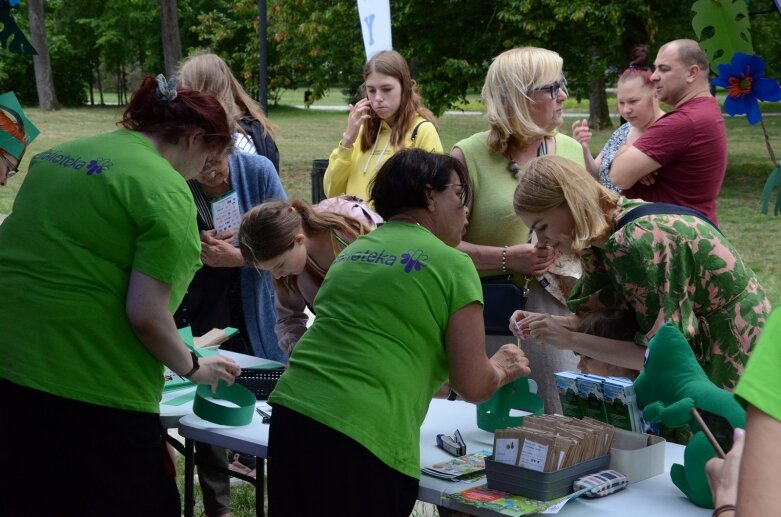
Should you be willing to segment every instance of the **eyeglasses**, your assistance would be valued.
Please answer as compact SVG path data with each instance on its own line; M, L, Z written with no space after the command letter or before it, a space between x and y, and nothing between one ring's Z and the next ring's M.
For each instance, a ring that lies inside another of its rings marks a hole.
M567 94L566 80L563 76L559 81L553 83L542 87L536 88L532 91L548 92L552 100L556 99L558 95L560 90Z
M469 200L471 191L470 192L469 185L464 184L453 183L449 184L446 184L442 187L459 187L462 189L457 192L461 202L461 206L466 206Z

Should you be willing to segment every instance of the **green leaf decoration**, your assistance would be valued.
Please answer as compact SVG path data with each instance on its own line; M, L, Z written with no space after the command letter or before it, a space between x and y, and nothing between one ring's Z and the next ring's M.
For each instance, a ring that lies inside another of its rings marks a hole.
M729 63L735 52L742 52L748 54L754 54L750 31L750 23L748 15L747 4L746 0L698 0L691 6L695 14L692 20L692 26L703 49L706 53L713 73L718 75L717 64ZM712 35L707 39L702 38Z
M36 50L27 39L23 32L19 28L11 14L11 6L8 0L0 0L0 25L3 27L0 30L0 47L7 48L13 53L27 55L38 55Z
M779 215L781 212L781 161L779 161L776 168L771 172L765 184L761 197L761 211L764 215L768 213L768 207L770 198L774 189L778 189L774 211L774 215Z

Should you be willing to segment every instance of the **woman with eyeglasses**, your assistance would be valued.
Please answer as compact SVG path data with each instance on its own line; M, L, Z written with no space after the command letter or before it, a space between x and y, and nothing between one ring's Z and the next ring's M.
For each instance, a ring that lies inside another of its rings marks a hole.
M306 307L315 315L314 300L331 265L342 250L360 236L369 232L382 222L382 218L370 209L365 202L355 196L339 196L326 199L314 206L300 199L289 202L281 200L268 201L254 207L243 217L240 232L240 248L246 264L273 276L275 280L275 301L277 318L275 328L281 350L290 357L296 344L307 329L308 317Z
M323 502L344 516L361 516L371 507L371 515L409 517L415 504L420 474L420 428L433 395L447 379L466 401L486 400L499 387L530 372L524 354L516 345L507 343L489 360L483 342L481 293L478 275L470 258L456 249L466 228L470 189L467 173L461 164L450 156L413 149L397 152L381 167L372 185L371 200L386 223L344 248L331 266L316 299L317 318L297 344L288 367L268 400L273 406L268 455L269 514L279 517L323 516ZM317 460L325 452L339 461L329 462L327 476Z
M575 271L568 271L566 276L555 276L549 270L565 273L565 257L558 257L554 250L529 243L529 229L515 216L512 206L512 196L523 168L531 158L550 154L567 157L583 164L582 150L577 141L557 131L563 120L563 103L567 98L566 83L562 73L563 59L556 53L544 48L522 47L506 51L495 58L489 68L482 91L486 105L489 128L455 144L451 154L466 166L474 192L469 208L469 225L459 248L471 257L482 277L512 276L511 281L520 287L528 286L530 290L526 306L536 311L558 314L567 312L563 304ZM578 361L572 352L544 349L531 339L522 344L532 367L531 378L535 381L548 413L562 412L553 374L558 371L575 369ZM485 336L489 355L505 340L502 336ZM531 277L538 278L552 294ZM576 264L575 260L566 260L569 264Z
M219 355L199 358L182 343L172 316L200 262L200 243L195 220L195 207L185 181L198 175L207 163L223 156L233 141L227 118L217 99L202 93L179 88L161 75L146 77L132 96L117 131L59 144L33 157L11 214L0 226L0 388L0 456L10 475L0 485L0 515L180 516L180 503L173 464L167 453L159 418L164 366L197 384L232 383L241 370L233 360ZM44 497L30 497L29 482L42 471L29 453L42 448L52 452L44 470L52 480Z
M9 178L15 175L18 171L25 153L28 146L38 135L39 131L25 115L13 91L7 93L0 95L0 159L0 186L4 186Z
M625 145L631 145L657 120L665 114L660 107L655 86L651 79L652 71L647 62L647 46L644 54L640 54L621 75L618 80L616 93L619 113L627 122L621 125L610 137L597 157L593 159L589 145L592 135L587 120L575 121L572 125L573 138L581 143L587 171L604 186L617 193L621 190L612 184L610 177L610 169L613 161L620 148ZM645 177L641 182L649 181Z
M396 152L405 148L418 148L433 152L443 152L437 129L437 119L424 105L405 59L396 51L381 51L372 56L363 68L362 98L354 105L350 105L346 129L338 145L330 155L328 167L323 178L324 191L329 198L344 194L353 195L365 200L369 194L369 184L385 161Z
M274 307L274 290L270 276L247 267L238 246L238 227L232 230L218 229L219 225L213 214L213 203L228 200L237 207L237 218L259 203L273 199L286 199L286 194L273 165L266 157L234 150L232 154L208 164L188 185L197 210L197 223L200 234L201 261L203 265L195 274L179 307L173 315L178 328L190 326L195 336L200 336L215 328L233 327L239 329L239 333L222 345L223 349L282 362L288 358L280 348L274 329L276 318ZM198 474L205 514L209 517L221 517L230 515L230 479L227 473L211 470ZM224 448L196 442L196 453L213 465L246 473L256 468L254 456L227 452Z

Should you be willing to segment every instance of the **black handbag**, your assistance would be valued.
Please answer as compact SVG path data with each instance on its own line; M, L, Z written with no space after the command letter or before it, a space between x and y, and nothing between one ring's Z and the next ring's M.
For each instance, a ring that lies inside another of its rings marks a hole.
M512 335L509 329L509 318L515 310L524 310L529 291L528 283L531 279L527 277L525 286L521 288L512 282L512 275L505 274L481 278L484 305L483 310L485 333L489 335Z

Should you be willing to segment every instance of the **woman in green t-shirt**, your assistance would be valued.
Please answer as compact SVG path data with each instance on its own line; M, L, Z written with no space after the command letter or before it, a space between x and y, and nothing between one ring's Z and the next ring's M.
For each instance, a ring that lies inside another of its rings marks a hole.
M233 141L224 110L212 96L177 88L162 76L145 78L132 97L117 131L64 143L33 156L12 213L0 226L0 385L0 453L7 476L0 486L0 515L180 516L180 505L171 462L166 450L158 413L163 384L163 365L194 383L216 385L219 379L231 383L241 370L232 360L216 355L199 360L182 342L171 315L199 264L200 247L193 202L185 180L196 176L207 164L221 158ZM49 482L45 497L29 497L29 482L40 475L40 463L31 460L29 451L48 450L45 469Z
M341 515L364 515L369 507L373 515L407 517L411 512L418 492L420 427L434 393L449 379L451 387L467 401L481 401L490 397L498 387L530 372L523 352L514 344L505 344L490 360L485 355L480 282L471 259L456 248L465 229L470 187L464 166L449 156L413 149L397 152L379 170L371 191L376 210L386 223L357 239L335 258L315 299L316 319L297 344L287 369L268 401L273 405L268 454L269 513L278 516L322 516L324 503ZM327 462L316 460L327 453Z

